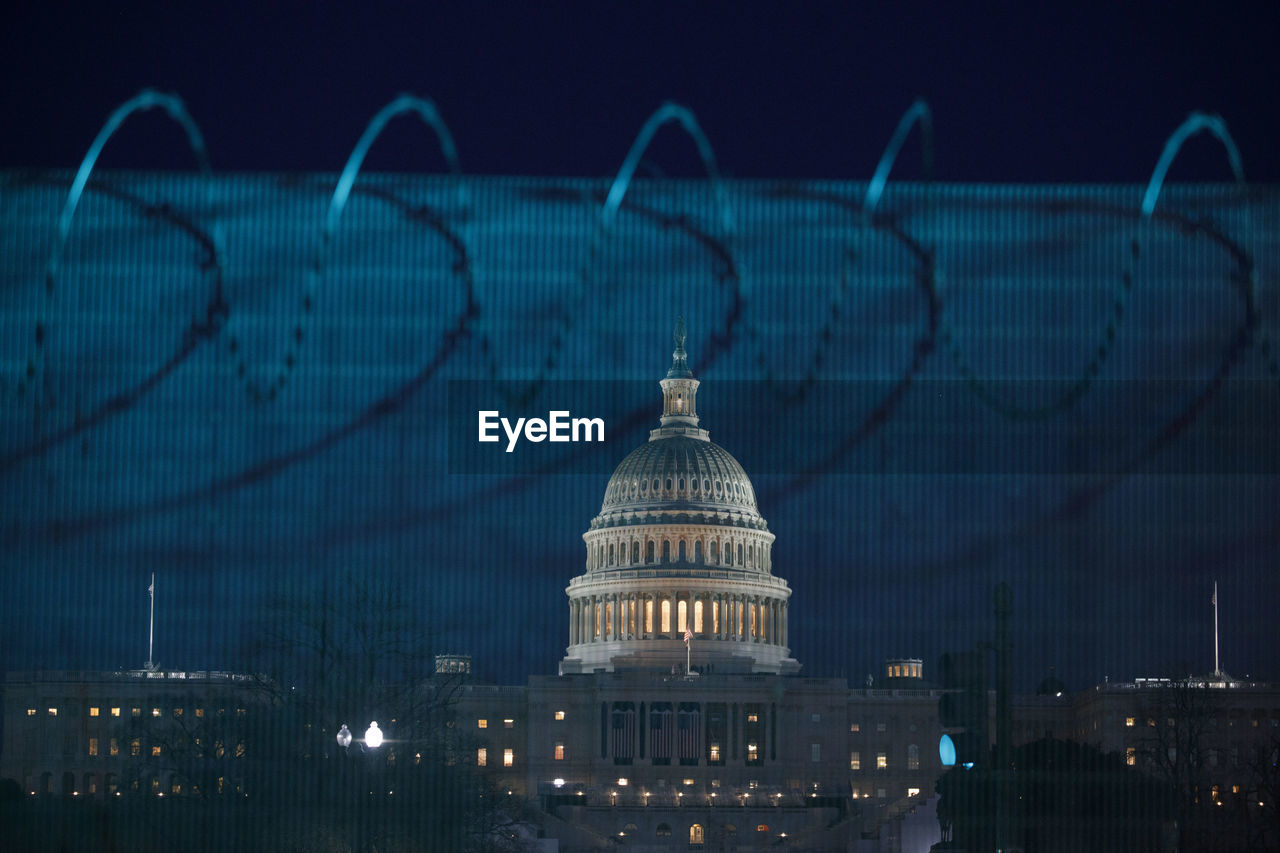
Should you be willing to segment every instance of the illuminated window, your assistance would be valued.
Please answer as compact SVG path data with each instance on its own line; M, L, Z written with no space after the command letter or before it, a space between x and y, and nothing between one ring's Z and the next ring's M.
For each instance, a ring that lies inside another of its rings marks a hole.
M171 781L170 793L173 795L180 795L182 791L181 783L176 779Z
M151 755L154 757L158 757L162 755L162 745L156 744L151 747Z
M850 724L850 732L855 733L860 732L860 725L857 721Z
M712 742L709 747L709 760L714 762L721 760L720 753L720 744Z
M136 718L141 716L141 709L138 707L132 707L131 710L131 716Z
M556 710L553 718L557 721L561 721L565 720L565 711L561 710Z
M1125 727L1135 727L1135 718L1131 716L1125 718Z
M184 708L178 707L173 709L173 714L174 718L180 719L184 713Z
M100 715L100 711L99 707L95 706L91 706L89 709L89 717L97 717Z
M644 633L653 634L653 605L654 603L652 599L646 599L644 603Z
M58 709L55 707L48 707L47 712L48 716L55 717L58 715Z
M37 713L37 709L33 708L27 708L27 716L35 716Z
M482 729L487 729L487 719L481 718L477 720L477 728Z
M747 714L747 722L754 723L758 722L758 714Z
M761 833L765 833L769 832L769 826L763 823L756 826L756 831Z
M503 767L512 767L514 764L514 750L510 748L505 748L503 756Z
M915 744L909 744L907 748L907 760L908 770L918 770L920 765L919 756L919 747Z
M236 709L236 716L243 719L246 715L246 708L240 707Z
M677 603L677 631L683 633L686 629L688 623L687 616L687 602L682 600Z
M153 718L157 718L161 716L161 710L157 707L151 708L151 715Z
M514 726L514 719L508 718L503 720L504 728L508 729L512 729Z
M487 766L487 749L482 747L477 749L477 755L476 762L477 766L483 767Z
M887 769L888 765L887 758L887 754L884 752L877 752L876 765L877 769Z
M194 712L197 718L204 718L204 709L200 707L197 707Z
M243 758L245 754L245 746L244 742L240 742L236 745L234 754L236 758Z
M916 787L910 787L907 791L907 797L915 797L919 796L920 792L920 788Z
M134 738L130 744L130 755L133 757L138 757L141 753L141 748L140 739Z
M118 706L112 706L110 709L110 716L114 718L119 718L121 714L121 708Z
M1240 794L1240 786L1237 784L1233 784L1231 787L1232 794Z
M699 600L694 602L693 631L699 634L703 632L703 602Z
M821 747L820 743L814 742L811 745L811 762L821 762Z
M88 752L89 756L95 757L99 755L98 746L98 738L94 737L90 737L88 741Z
M758 758L758 747L755 741L747 744L747 761L756 761Z
M690 826L689 831L689 845L702 845L704 842L704 831L702 825L695 823Z
M557 742L554 746L554 760L560 761L565 759L565 751L563 742Z
M857 771L861 771L861 760L860 751L854 751L850 753L850 770Z
M117 738L111 738L109 741L109 755L114 756L119 756L119 744Z
M1136 766L1136 748L1132 747L1127 747L1125 750L1125 763L1129 766Z
M660 629L661 633L670 633L671 618L670 607L670 599L663 599L661 603L661 622Z

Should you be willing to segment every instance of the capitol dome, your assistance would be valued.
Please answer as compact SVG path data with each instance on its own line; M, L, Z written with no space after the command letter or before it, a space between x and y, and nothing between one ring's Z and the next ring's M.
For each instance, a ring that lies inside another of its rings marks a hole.
M672 367L661 381L663 409L659 427L618 465L605 488L601 509L584 535L587 571L569 582L570 632L561 673L647 668L763 672L793 672L799 669L786 646L789 587L772 573L772 535L758 509L754 489L744 469L728 451L710 441L708 431L700 427L696 406L697 381L687 366L683 323L677 324Z

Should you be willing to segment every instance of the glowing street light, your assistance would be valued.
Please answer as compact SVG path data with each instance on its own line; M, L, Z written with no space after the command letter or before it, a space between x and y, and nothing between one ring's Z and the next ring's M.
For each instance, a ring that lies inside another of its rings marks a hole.
M383 742L383 734L376 721L371 722L365 733L365 743L368 748L373 749L379 748Z
M347 725L344 723L337 734L336 739L338 745L345 750L348 749L352 741L352 735Z

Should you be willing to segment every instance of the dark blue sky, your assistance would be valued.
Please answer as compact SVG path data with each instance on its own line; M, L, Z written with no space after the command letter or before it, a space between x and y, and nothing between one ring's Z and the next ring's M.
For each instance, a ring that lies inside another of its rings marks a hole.
M205 132L215 169L338 171L367 119L398 91L434 98L458 140L464 169L477 174L611 175L642 120L665 99L683 103L696 113L730 177L867 178L902 111L919 95L929 100L936 118L936 177L965 182L1144 182L1166 137L1192 109L1221 113L1237 139L1251 180L1280 180L1276 34L1280 29L1276 4L1234 4L1225 12L1207 4L1068 4L1048 12L1036 4L956 10L948 4L580 3L480 3L439 4L229 3L194 11L172 3L30 4L8 15L1 40L6 130L0 142L0 166L72 167L111 108L147 85L180 94ZM103 164L145 168L186 168L187 153L159 118L126 130ZM441 163L412 128L383 139L369 165L403 171L435 170ZM1221 179L1229 174L1215 145L1194 141L1174 178ZM652 158L667 172L693 171L687 145L676 142ZM914 155L900 166L904 178L920 174Z
M147 85L180 94L203 131L215 171L337 173L371 115L402 90L433 98L453 132L465 172L505 175L612 177L642 122L665 99L695 112L727 177L866 180L901 114L920 95L934 109L936 178L948 182L1145 184L1166 138L1192 109L1220 112L1236 139L1250 180L1280 182L1276 5L1249 5L1225 14L1160 5L960 13L894 3L868 9L831 4L455 4L443 9L354 11L300 4L224 4L201 14L155 5L24 8L11 14L0 40L6 131L0 135L0 169L74 169L110 110ZM581 568L581 533L599 505L603 476L568 475L499 487L440 478L440 458L403 452L435 404L409 394L393 417L284 474L203 496L202 489L306 446L308 407L286 397L281 423L246 404L223 356L224 334L128 415L9 470L4 567L7 665L114 666L133 661L148 566L161 568L172 663L225 667L264 590L402 567L407 599L447 613L439 622L452 650L475 651L481 673L506 681L554 670L564 632L563 584ZM797 592L797 654L815 674L846 672L857 682L886 655L935 655L986 635L991 583L1015 579L1020 690L1054 664L1073 686L1206 662L1210 577L1228 581L1221 598L1239 629L1223 641L1226 659L1277 672L1269 619L1277 601L1275 479L1180 478L1177 444L1157 477L1129 477L1072 516L1061 500L1087 494L1089 484L1021 469L985 479L849 476L817 485L759 471L760 450L707 405L707 426L751 472L778 543L777 566ZM810 353L831 295L786 258L816 258L802 227L759 243L755 267L779 267L759 292L745 279L745 319L708 374L712 335L740 320L706 251L637 216L611 251L638 262L568 350L570 364L644 382L662 375L676 292L650 298L656 245L701 288L690 306L692 368L707 382L760 378L745 325L763 323L763 345ZM944 270L945 311L980 330L970 353L980 370L1022 366L1029 351L1048 375L1079 371L1121 278L1110 243L1124 228L1097 210L1032 214L1047 239L1026 237L1017 208L995 208L1011 238L984 254L959 237ZM1138 270L1143 297L1112 361L1133 376L1186 379L1192 395L1207 382L1239 318L1226 252L1167 223L1139 231L1157 262ZM310 217L332 187L302 183L278 191L280 208L231 207L231 317L290 317L316 224ZM926 317L909 254L884 232L865 246L855 228L830 239L852 241L893 284L852 294L825 369L896 382ZM491 283L480 302L509 326L494 337L506 368L537 363L554 334L555 287L520 294ZM179 130L152 113L130 121L106 149L101 167L165 171L192 166ZM378 222L379 239L357 247L381 264L386 238L440 279L442 301L457 295L446 252L366 200L350 221ZM441 156L420 125L392 124L366 161L368 171L441 172ZM220 457L184 457L185 423L166 409L171 393L189 411L214 401L231 426L213 442ZM15 238L25 254L1 261L7 310L37 292L45 256ZM687 136L660 134L641 174L701 175ZM1218 145L1197 137L1171 171L1171 181L1228 179ZM539 605L477 638L475 604L495 586ZM402 342L388 387L425 359L452 306L422 315L430 333ZM1275 246L1255 232L1263 327L1276 329ZM1045 272L1055 302L1003 302L1009 269ZM103 383L89 373L66 380L92 403L133 375L134 361L107 359ZM515 223L571 214L586 235L585 205L547 198L515 202ZM26 447L44 426L5 396L6 453ZM1131 419L1133 442L1151 439L1187 401L1175 395ZM179 477L125 464L153 432L173 454ZM303 394L343 396L337 417L360 411L374 391L356 382ZM60 282L57 298L98 298L91 263ZM363 333L324 355L327 370L370 355ZM42 219L23 224L42 236L60 200L24 185ZM953 381L956 366L939 346L917 378ZM910 456L913 445L879 431L861 450ZM50 338L75 362L74 307ZM911 138L894 176L919 178L919 140ZM449 376L474 377L481 360L469 349L451 360ZM1192 298L1164 299L1167 269L1192 282ZM417 294L410 263L392 267L393 294ZM168 304L157 329L187 323L193 306ZM137 224L98 198L96 212L127 231ZM845 221L837 204L810 199L812 215ZM947 209L960 222L987 209L982 199ZM621 338L605 322L619 313L639 331ZM488 549L532 556L530 564L490 560ZM1078 301L1070 291L1078 268L1094 290ZM577 264L578 236L555 262ZM367 455L384 461L379 474L360 467ZM626 434L627 448L642 440L647 423ZM49 634L19 631L18 614ZM1106 424L1105 395L1089 410ZM1267 369L1250 351L1250 377ZM497 256L473 245L481 267ZM261 362L277 354L262 334ZM1034 348L1047 324L1051 347ZM20 360L26 343L2 351Z

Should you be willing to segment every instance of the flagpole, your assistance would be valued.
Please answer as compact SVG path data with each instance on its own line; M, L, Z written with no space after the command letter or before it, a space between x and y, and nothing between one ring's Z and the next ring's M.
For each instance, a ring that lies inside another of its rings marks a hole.
M1214 584L1213 600L1212 598L1214 609L1214 636L1215 658L1215 667L1214 671L1215 675L1220 674L1219 651L1218 601L1217 592L1217 584L1215 579Z
M153 655L154 627L154 571L152 575L151 583L148 589L150 600L150 613L149 634L148 657L146 669L150 670L154 668Z

